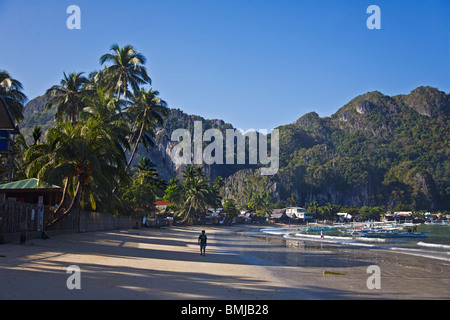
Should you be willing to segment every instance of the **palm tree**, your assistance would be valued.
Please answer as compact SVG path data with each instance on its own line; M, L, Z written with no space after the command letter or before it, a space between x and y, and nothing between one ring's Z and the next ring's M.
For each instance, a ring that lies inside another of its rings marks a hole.
M307 208L308 211L313 213L315 218L317 218L317 214L319 209L319 205L317 201L312 202L308 203Z
M122 100L116 101L115 97L111 94L110 94L101 87L96 87L96 94L89 95L83 98L83 102L85 107L80 114L80 119L87 121L90 117L96 119L101 122L107 127L109 132L114 136L115 143L122 146L122 150L129 150L130 146L127 138L130 133L129 123L124 118L121 113L121 109L127 102Z
M122 119L122 117L120 114L121 109L120 105L124 105L125 101L116 101L115 97L109 93L100 86L92 86L96 90L91 94L83 97L84 108L80 113L80 119L86 119L90 117L101 119L105 122L113 122Z
M289 204L291 207L295 207L298 199L297 200L297 196L293 193L291 193L290 197L287 199L289 203Z
M157 172L153 169L155 168L155 164L152 162L150 158L146 157L141 157L139 160L138 164L133 167L135 167L137 171L142 171Z
M200 166L195 166L191 165L193 166L187 166L182 174L182 178L183 177L186 184L191 180L204 178L203 172L203 168Z
M110 50L112 53L103 54L100 59L100 64L103 65L108 62L111 62L110 66L102 70L97 74L96 78L109 78L110 88L115 92L117 92L117 100L123 95L125 100L129 91L129 87L130 85L134 92L139 91L139 86L145 84L151 84L151 78L148 76L146 68L144 66L146 60L144 56L136 51L131 45L127 45L121 48L116 44L113 44Z
M24 161L24 153L28 150L28 146L23 135L22 134L18 134L15 139L10 140L12 152L14 155L13 160L13 164L14 170L13 168L14 175L12 176L14 180L20 180L26 178L25 169L26 171L26 164Z
M175 186L179 184L179 179L177 178L171 178L169 181L169 186Z
M155 169L156 165L152 162L150 158L146 157L141 157L138 164L133 167L137 170L135 176L139 179L142 184L145 183L152 185L155 191L155 194L162 197L166 188L167 188L167 184L165 180L159 178L160 174Z
M83 72L78 73L72 73L68 75L63 72L64 78L61 80L60 85L56 85L47 90L45 95L50 98L45 105L45 109L50 109L56 106L57 107L55 115L55 119L60 121L65 120L76 122L78 119L79 114L85 106L83 100L87 93L84 87L90 82L87 78L83 76Z
M324 205L326 206L321 207L322 213L324 215L324 219L330 220L334 220L336 217L336 215L339 211L340 206L332 204L329 202Z
M255 206L255 210L260 212L264 214L265 215L271 216L273 207L273 203L269 193L268 191L264 192L259 192L254 195L252 200Z
M13 79L7 71L0 69L0 97L4 99L8 107L12 117L15 122L18 123L23 119L23 109L27 99L26 95L22 92L23 88L22 84L17 80Z
M214 181L214 185L217 190L219 194L223 196L224 194L226 182L224 178L220 176L217 176Z
M184 218L181 222L182 223L186 222L189 218L192 210L196 213L199 213L205 210L208 203L208 198L210 191L208 183L207 185L207 180L194 178L189 180L185 183L184 190L185 197L184 206L185 210L187 207L188 209Z
M40 183L44 181L56 184L64 184L63 198L55 214L61 209L67 195L71 195L71 202L68 208L47 225L47 228L64 218L74 207L81 206L95 209L100 197L106 197L112 192L113 182L118 174L124 171L125 157L120 147L116 145L108 128L102 122L95 119L90 119L83 123L62 122L49 129L46 134L46 143L38 144L30 147L25 157L30 164L27 169L27 176L38 176Z
M126 113L134 122L130 138L130 142L134 141L134 147L127 165L126 170L129 168L134 158L138 145L142 142L146 148L153 145L153 142L150 136L153 134L152 129L157 125L162 125L168 113L167 103L158 97L159 92L151 89L148 90L142 89L134 93L131 98L131 106L126 109Z
M32 134L34 142L34 144L38 144L40 141L42 135L42 131L41 127L36 125L33 130Z

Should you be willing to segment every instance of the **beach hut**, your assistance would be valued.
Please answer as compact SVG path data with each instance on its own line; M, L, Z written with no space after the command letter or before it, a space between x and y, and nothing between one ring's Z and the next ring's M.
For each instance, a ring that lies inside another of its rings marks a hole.
M156 201L153 205L155 214L165 214L167 211L168 206L172 204L173 203L166 201L162 200L158 200L160 201Z
M412 212L410 211L401 211L397 212L394 212L393 216L394 216L395 221L401 222L405 222L413 219Z
M164 200L160 200L152 203L151 213L144 216L142 222L142 224L148 227L159 227L163 225L172 225L173 221L173 214L168 212L168 208L172 203Z
M249 224L251 223L251 219L247 217L243 216L240 216L236 218L235 222L239 224Z
M206 224L217 224L221 222L225 217L227 215L223 212L223 208L209 208L206 210L205 223Z
M272 213L268 220L269 223L280 223L280 222L284 223L288 223L290 219L288 215L286 213L286 209L272 209Z
M38 186L38 179L34 178L12 182L0 185L0 199L17 201L23 203L38 204L40 196L44 205L54 206L60 202L62 198L63 188L59 186L46 183L45 182Z

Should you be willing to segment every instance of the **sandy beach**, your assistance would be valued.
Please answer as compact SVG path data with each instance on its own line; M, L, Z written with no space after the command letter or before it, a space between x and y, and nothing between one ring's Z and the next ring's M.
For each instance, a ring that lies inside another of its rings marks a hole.
M47 240L29 239L25 246L16 242L0 245L0 299L46 299L167 300L294 300L317 299L450 299L450 262L416 257L379 250L337 247L316 247L300 248L273 237L263 238L248 235L262 228L257 226L238 225L233 227L204 227L208 236L207 256L200 256L197 238L203 227L173 227L165 229L142 229L56 235ZM69 290L66 283L71 274L66 271L71 264L80 267L81 289ZM367 280L370 275L367 270L370 265L378 265L381 272L381 289L368 289Z

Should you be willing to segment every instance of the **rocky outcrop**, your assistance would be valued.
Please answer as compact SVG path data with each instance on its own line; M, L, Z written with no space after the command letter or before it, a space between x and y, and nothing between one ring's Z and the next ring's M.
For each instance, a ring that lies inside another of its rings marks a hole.
M328 202L358 207L371 204L391 206L400 203L414 203L419 208L446 208L450 207L449 172L449 148L447 136L450 129L450 95L430 87L419 87L406 95L388 96L376 91L367 93L354 98L330 117L321 117L315 112L309 112L291 124L278 127L280 134L280 171L274 176L262 177L256 174L256 165L230 165L222 164L204 165L204 171L212 181L219 176L226 178L225 198L233 197L238 203L244 203L251 192L268 192L276 200L285 200L293 193L297 195L300 203L315 201L322 203ZM178 143L170 141L173 130L181 128L190 130L193 135L194 121L202 121L203 130L214 128L219 130L225 135L225 130L234 126L217 119L208 120L196 115L189 115L178 109L171 109L163 127L156 128L153 148L146 150L140 146L134 161L138 161L141 156L150 156L164 180L181 176L184 166L174 164L171 157L172 148ZM29 102L25 109L26 119L21 125L22 134L30 135L35 124L48 126L49 110L43 110L43 99L39 98Z
M226 181L223 194L224 199L233 198L238 205L246 204L251 199L253 194L269 194L273 200L278 201L280 200L279 185L274 176L260 176L259 170L251 169L244 169L236 172L226 178L225 183Z

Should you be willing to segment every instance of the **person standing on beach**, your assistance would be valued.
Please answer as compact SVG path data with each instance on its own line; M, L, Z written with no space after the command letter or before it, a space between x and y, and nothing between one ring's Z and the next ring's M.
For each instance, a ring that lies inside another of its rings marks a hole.
M198 239L198 243L200 246L200 254L204 256L205 256L205 250L207 243L207 237L205 233L205 230L202 230L202 232L199 236Z

